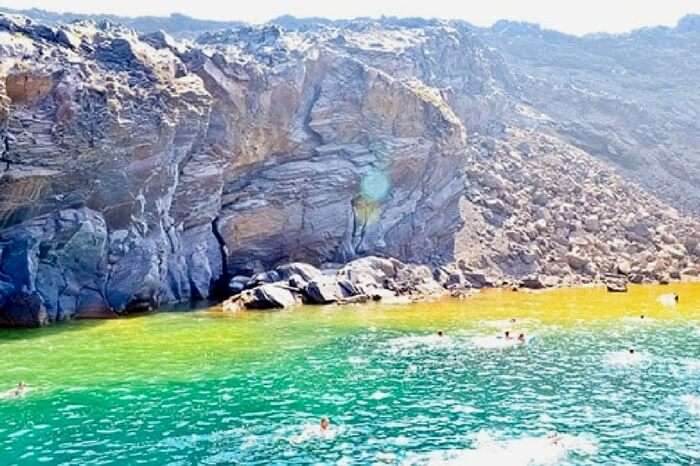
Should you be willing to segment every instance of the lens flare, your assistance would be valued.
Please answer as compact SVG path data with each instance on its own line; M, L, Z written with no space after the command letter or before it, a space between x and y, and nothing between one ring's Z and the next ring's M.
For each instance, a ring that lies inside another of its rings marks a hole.
M390 181L383 171L378 169L374 169L366 174L361 181L361 193L364 198L370 201L378 202L384 199L388 194L391 186Z

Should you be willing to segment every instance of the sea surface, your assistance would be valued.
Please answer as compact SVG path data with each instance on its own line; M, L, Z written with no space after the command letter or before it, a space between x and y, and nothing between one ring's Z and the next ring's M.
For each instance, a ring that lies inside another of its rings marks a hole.
M246 464L549 465L700 465L700 284L634 287L627 294L612 294L600 289L561 290L539 293L489 291L467 300L445 300L415 304L306 307L277 312L260 311L226 315L215 308L193 312L166 312L118 320L73 322L44 329L0 332L0 391L10 389L23 379L31 389L21 398L0 399L0 465L187 465ZM505 330L525 335L525 344L503 338ZM321 416L330 417L331 429L322 432L318 426ZM658 296L677 291L679 303Z

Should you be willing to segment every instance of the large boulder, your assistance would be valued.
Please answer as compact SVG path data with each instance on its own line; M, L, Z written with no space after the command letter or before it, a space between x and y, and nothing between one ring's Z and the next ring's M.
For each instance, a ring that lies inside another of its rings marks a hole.
M382 258L374 256L369 256L351 261L338 270L337 275L339 279L344 279L356 284L361 287L368 288L384 288L388 280L392 280L396 277L397 269L402 263L394 259Z
M300 262L295 262L293 263L285 264L275 268L281 280L287 280L296 275L300 277L307 282L317 279L324 274L317 268L309 264Z
M485 272L481 271L466 270L462 272L462 274L464 279L471 287L476 288L487 288L495 286L496 282L495 279L490 276Z
M424 296L438 294L444 291L443 287L436 281L430 268L426 266L413 264L406 264L397 260L371 256L352 261L339 269L336 276L339 281L352 283L353 288L361 293L370 295L377 294L377 290L388 290L397 295L420 295ZM350 293L354 295L354 290Z
M397 272L394 280L397 287L396 291L402 295L414 295L425 296L436 295L444 292L444 288L434 279L433 274L430 268L424 265L406 264L402 264L397 268Z
M326 276L324 277L319 277L308 283L304 290L304 293L310 303L317 304L326 304L333 303L349 295L346 295L343 286L342 288L335 277Z
M273 270L269 270L271 271L260 272L252 276L246 285L246 288L252 288L264 284L279 282L281 278L277 271Z
M585 269L589 265L590 261L586 256L579 252L570 252L566 257L566 261L572 269L580 271Z
M233 277L229 281L228 286L229 292L235 295L243 291L247 286L247 284L251 282L251 277L238 275Z
M272 309L287 308L302 303L298 295L297 295L285 285L281 283L274 283L272 284L264 284L243 292L242 297L246 308L251 309Z
M621 292L627 292L627 279L624 275L620 275L609 274L604 276L603 282L606 286L608 292L620 293Z

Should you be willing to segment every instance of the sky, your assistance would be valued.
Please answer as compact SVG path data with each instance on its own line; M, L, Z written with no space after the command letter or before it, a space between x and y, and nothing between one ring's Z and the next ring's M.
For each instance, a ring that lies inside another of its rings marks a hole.
M0 6L22 9L34 7L52 11L84 13L109 13L127 16L156 15L160 16L179 13L199 18L226 20L239 20L260 23L287 13L299 17L318 16L336 19L363 16L417 16L429 18L463 19L479 26L489 26L499 19L519 20L538 23L545 27L577 35L598 32L620 33L644 26L675 25L679 18L690 13L700 13L700 0L412 0L358 0L342 1L320 0L139 0L0 0Z

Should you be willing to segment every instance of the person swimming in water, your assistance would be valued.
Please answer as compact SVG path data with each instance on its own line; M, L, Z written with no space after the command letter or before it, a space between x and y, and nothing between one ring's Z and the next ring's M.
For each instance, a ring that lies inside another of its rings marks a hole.
M20 381L16 388L7 391L0 395L0 398L6 398L4 399L13 398L18 398L24 396L28 390L28 386L24 381Z
M437 333L437 334L439 337L443 337L444 336L444 332L441 330L440 329Z
M524 333L520 333L518 337L518 342L521 343L525 343L526 339L525 340L525 335Z
M640 317L640 319L645 319L645 316L642 314Z
M557 432L550 432L547 437L548 441L552 443L554 445L558 445L559 443L562 439Z
M509 340L513 338L510 334L510 331L505 331L504 334L505 339L508 339Z
M634 354L635 352L636 351L632 348L629 349L629 354Z
M324 416L324 417L321 418L320 423L320 430L323 432L328 431L328 430L330 427L330 422L329 418Z

